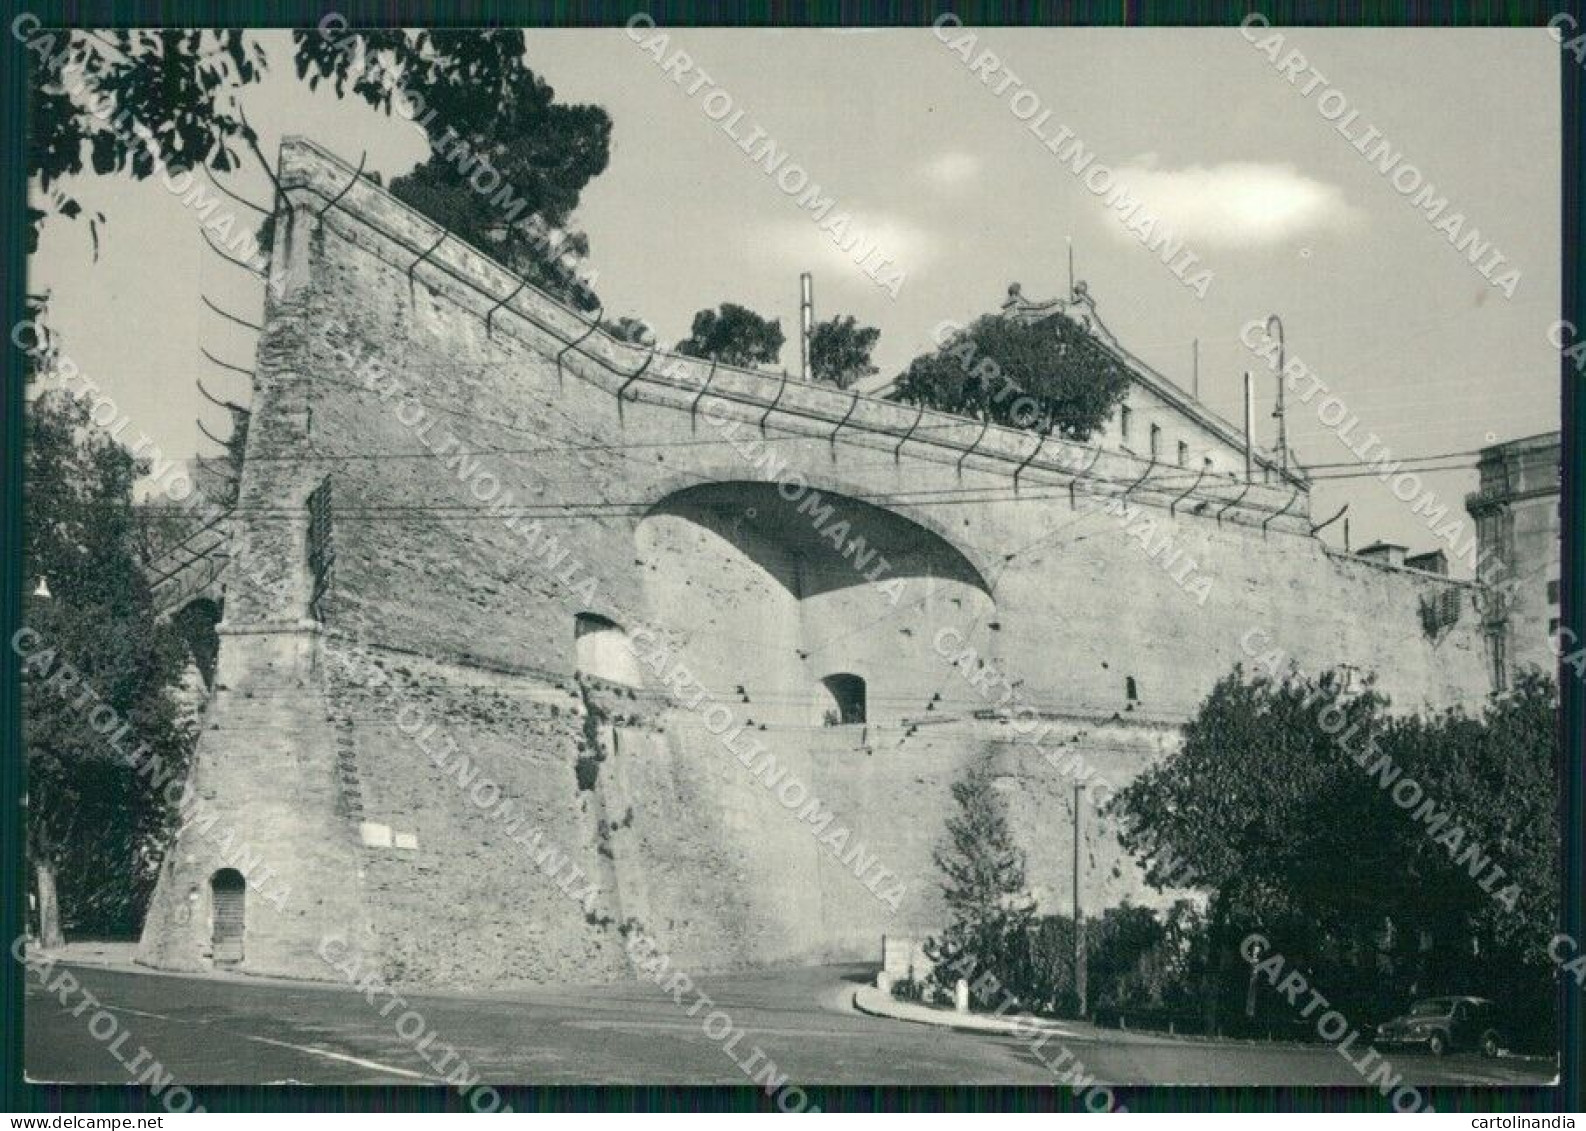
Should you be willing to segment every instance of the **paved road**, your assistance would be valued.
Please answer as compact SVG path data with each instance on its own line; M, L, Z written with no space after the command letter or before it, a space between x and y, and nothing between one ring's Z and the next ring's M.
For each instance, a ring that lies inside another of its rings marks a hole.
M130 1034L120 1050L123 1063L144 1046L182 1083L293 1082L347 1084L422 1083L437 1080L436 1069L395 1029L396 1012L384 1018L348 987L169 976L64 963ZM406 995L440 1041L456 1047L486 1082L522 1084L635 1083L743 1084L746 1075L700 1025L650 983L634 981L603 986L551 989L507 996ZM787 969L705 978L702 987L746 1034L735 1052L741 1063L757 1045L795 1082L893 1084L1052 1084L1055 1042L1036 1053L1014 1038L968 1033L865 1016L848 1005L865 967ZM1360 1085L1351 1067L1328 1048L1175 1040L1085 1030L1061 1041L1103 1083ZM89 1015L71 1016L82 995L69 993L65 1006L28 977L25 1021L27 1077L38 1082L124 1082L127 1071L88 1030ZM1439 1059L1404 1054L1394 1062L1415 1083L1509 1084L1546 1082L1553 1074L1547 1062L1455 1056Z

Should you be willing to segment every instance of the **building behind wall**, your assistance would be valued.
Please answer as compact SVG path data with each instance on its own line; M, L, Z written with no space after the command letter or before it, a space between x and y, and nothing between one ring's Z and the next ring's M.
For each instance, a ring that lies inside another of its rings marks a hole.
M1103 321L1094 295L1085 280L1078 280L1067 297L1039 302L1026 297L1020 284L1011 284L1001 309L1003 318L1032 323L1059 313L1078 323L1122 363L1128 380L1119 409L1105 420L1090 441L1167 468L1183 468L1184 482L1212 480L1243 481L1248 450L1252 475L1259 483L1277 485L1309 496L1310 483L1301 469L1286 466L1282 453L1270 451L1251 440L1248 449L1243 429L1219 415L1197 397L1126 349Z
M1534 667L1551 674L1557 667L1557 650L1552 641L1560 625L1561 497L1560 432L1549 432L1483 448L1478 459L1479 487L1465 502L1477 525L1479 574L1489 582L1483 614L1496 685L1506 687L1521 668Z

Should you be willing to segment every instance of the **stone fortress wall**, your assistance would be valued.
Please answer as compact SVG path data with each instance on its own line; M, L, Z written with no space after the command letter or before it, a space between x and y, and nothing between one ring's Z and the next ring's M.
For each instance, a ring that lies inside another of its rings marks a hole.
M1074 806L1083 806L1082 880L1088 913L1126 900L1161 903L1063 764L1076 752L1114 790L1173 747L1178 726L1237 661L1252 630L1310 670L1345 663L1373 673L1400 709L1478 702L1488 689L1487 660L1468 584L1329 553L1309 532L1308 499L1285 484L1204 483L1146 460L614 342L308 142L289 140L280 160L290 210L279 219L272 268L281 292L268 300L232 545L250 583L227 591L218 672L192 779L214 821L188 827L165 863L139 954L151 966L198 970L212 964L215 873L236 866L250 879L241 970L309 978L336 976L316 952L329 937L390 981L469 987L612 978L626 973L625 933L644 929L690 971L876 956L881 935L925 935L942 922L932 851L953 805L948 787L975 763L995 767L1043 909L1070 910ZM1421 602L1453 590L1462 615L1434 639L1421 626ZM1016 687L972 681L943 657L969 648ZM697 683L722 705L715 715L687 708ZM1058 758L1030 744L1031 711ZM1118 516L1094 501L1126 496L1132 512Z

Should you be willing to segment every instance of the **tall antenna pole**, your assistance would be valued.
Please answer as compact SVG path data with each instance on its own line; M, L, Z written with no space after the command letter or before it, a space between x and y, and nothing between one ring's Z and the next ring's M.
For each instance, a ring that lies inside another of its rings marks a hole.
M1278 346L1276 405L1272 415L1277 421L1277 446L1282 468L1286 473L1288 469L1288 451L1286 431L1285 400L1285 381L1286 361L1283 326L1278 314L1271 314L1267 320L1266 332L1271 337L1275 327Z
M1072 238L1069 236L1065 236L1065 240L1067 247L1068 285L1069 296L1072 298L1074 291L1075 276L1074 275L1074 259Z
M813 308L812 277L810 273L806 272L800 275L801 290L800 337L801 379L808 384L812 379L812 360L810 356L810 348L813 329Z
M1199 398L1199 378L1198 355L1198 338L1195 338L1192 343L1192 394L1197 401Z
M1245 431L1245 470L1247 483L1253 481L1253 449L1254 411L1252 374L1247 370L1243 375Z

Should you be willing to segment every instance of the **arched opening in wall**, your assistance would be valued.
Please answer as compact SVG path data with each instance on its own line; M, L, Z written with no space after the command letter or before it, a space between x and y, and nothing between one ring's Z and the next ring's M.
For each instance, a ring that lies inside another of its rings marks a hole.
M698 684L735 698L746 726L820 726L828 710L881 727L928 711L942 678L942 661L931 645L940 632L954 630L967 638L977 625L995 620L995 602L982 572L946 535L933 529L935 516L914 516L824 489L793 490L785 483L734 480L687 486L654 504L637 526L636 547L648 615L677 642L678 663ZM835 672L850 677L846 697L825 682Z
M838 673L827 676L820 681L828 699L823 714L823 725L830 726L860 724L866 723L866 684L862 677L849 673Z
M244 955L246 880L237 869L223 868L213 874L210 881L212 904L212 955L215 965L236 965L242 961Z
M206 690L213 690L219 645L217 628L222 616L222 609L218 602L205 598L200 598L190 602L172 616L171 623L184 643L190 656L203 679Z
M586 612L577 614L575 621L575 662L578 671L586 675L628 687L639 688L643 686L643 677L626 631L616 622L602 615Z

